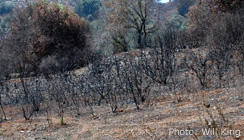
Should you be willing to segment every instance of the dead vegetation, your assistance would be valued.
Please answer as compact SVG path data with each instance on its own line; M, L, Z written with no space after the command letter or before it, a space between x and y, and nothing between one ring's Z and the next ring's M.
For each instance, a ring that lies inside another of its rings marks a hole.
M20 80L5 82L2 90L2 102L3 106L1 114L3 119L1 125L2 134L1 137L5 139L23 139L27 138L46 139L174 139L185 138L178 135L169 135L169 128L180 129L193 129L197 132L186 138L193 139L204 139L210 137L200 134L201 128L213 128L218 129L223 128L234 129L238 130L243 128L242 122L243 104L243 77L239 76L231 80L231 76L227 77L228 81L221 81L221 86L219 86L217 71L214 61L209 55L202 56L196 55L197 51L184 54L182 52L175 54L182 61L177 61L178 68L171 68L176 63L169 63L167 65L169 72L166 82L160 82L160 75L149 75L150 71L155 71L160 66L165 63L161 63L160 59L164 59L166 63L169 58L161 55L161 49L149 49L142 52L143 56L135 52L141 50L136 50L131 53L119 54L99 62L94 63L86 68L72 72L56 74L51 76L47 79L44 77L21 78ZM224 139L235 139L237 136L223 137L218 135L213 137ZM206 76L211 76L205 84L201 82ZM211 63L205 63L206 57L209 57ZM149 61L157 57L158 61ZM188 58L187 64L184 64ZM207 72L211 69L211 73ZM150 74L157 74L153 72Z

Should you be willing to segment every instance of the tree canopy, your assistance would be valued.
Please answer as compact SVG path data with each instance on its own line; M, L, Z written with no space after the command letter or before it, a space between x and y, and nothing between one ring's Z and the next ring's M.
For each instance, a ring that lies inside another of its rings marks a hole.
M84 17L90 21L94 18L97 18L98 16L98 12L101 5L101 4L99 0L79 0L75 7L75 13L77 13L80 17Z
M69 65L67 69L72 69L77 66L80 66L84 64L83 60L81 58L83 57L82 53L88 46L88 32L89 34L88 26L85 20L81 18L66 6L59 4L55 2L49 4L45 1L39 1L33 5L28 5L27 9L17 11L13 16L11 24L11 30L12 46L19 46L19 49L23 49L26 56L29 62L35 65L38 65L46 58L53 55L60 60L66 60L65 64Z
M7 14L5 13L10 13L12 11L13 7L13 5L12 4L1 1L0 2L0 15Z

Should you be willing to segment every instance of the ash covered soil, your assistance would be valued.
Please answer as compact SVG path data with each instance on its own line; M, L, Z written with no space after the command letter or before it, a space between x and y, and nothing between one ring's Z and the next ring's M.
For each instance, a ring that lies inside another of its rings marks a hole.
M201 132L202 128L214 127L214 123L216 123L217 128L239 130L244 134L244 104L243 87L237 88L224 88L211 91L204 91L196 93L190 93L186 95L176 96L174 93L164 94L164 97L154 98L146 103L140 104L142 109L138 110L132 105L128 105L126 108L122 109L116 113L111 113L109 106L94 106L95 116L91 116L88 109L83 108L80 116L75 116L74 110L71 109L65 113L65 122L68 124L61 126L59 123L59 116L54 112L52 119L52 125L48 125L45 112L36 114L30 121L26 121L18 114L21 114L17 107L10 107L6 109L8 120L1 124L1 128L2 132L1 139L23 139L30 140L34 139L39 140L49 139L58 140L58 139L63 140L68 139L75 140L88 139L86 140L95 139L101 140L124 139L196 139L196 137L200 139L211 139L215 138L211 136L203 136ZM170 129L185 130L194 130L195 134L192 136L183 135L183 136L172 134L170 136ZM237 139L236 136L224 136L221 138L230 139ZM242 135L239 139L243 139Z

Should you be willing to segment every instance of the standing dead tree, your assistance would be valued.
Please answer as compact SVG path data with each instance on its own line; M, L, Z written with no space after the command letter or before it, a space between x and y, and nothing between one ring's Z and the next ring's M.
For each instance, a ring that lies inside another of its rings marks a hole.
M28 66L29 66L26 61L26 56L23 55L22 60L20 60L19 65L19 72L20 83L16 83L20 85L15 87L17 88L17 90L19 95L15 98L20 97L21 111L22 109L23 117L27 120L29 120L36 111L39 111L41 102L43 101L43 97L40 90L40 83L39 78L38 76L34 77L31 77L27 78L28 72Z
M91 66L90 64L88 76L89 77L85 83L86 84L86 88L90 88L88 89L93 93L85 93L92 96L93 104L101 105L102 103L106 103L110 105L112 112L116 112L116 111L119 107L119 102L121 102L120 98L121 92L119 89L119 85L120 83L118 81L120 77L116 77L121 73L117 73L119 72L119 68L113 63L116 62L116 58L112 58L102 62L94 62ZM85 85L82 86L85 87Z
M66 78L67 85L66 89L70 96L68 97L71 99L72 105L76 106L75 107L76 113L79 117L80 113L80 107L82 103L82 93L80 93L80 88L83 88L79 86L79 82L78 77L74 74L76 73L71 72L68 72L68 74Z
M108 93L109 97L108 100L113 113L115 113L122 108L125 103L129 104L130 103L131 94L132 94L134 102L137 106L139 108L137 99L135 98L135 94L134 90L128 90L134 87L134 83L130 83L133 81L128 81L129 76L132 76L131 78L134 78L130 71L132 67L129 66L133 66L128 63L126 58L120 58L116 56L115 56L105 65L110 65L110 68L106 75L108 76L108 83L109 95ZM127 83L129 82L130 84Z
M122 82L123 84L122 88L125 94L128 95L135 104L137 109L140 109L139 105L141 102L145 102L148 98L150 94L150 86L152 83L144 73L143 66L143 62L142 64L140 60L137 61L133 59L124 59L124 65L122 71L122 77L123 81Z
M198 50L187 50L186 55L187 55L185 59L185 65L189 70L193 71L193 72L199 81L199 82L203 89L204 89L208 88L211 81L214 77L215 76L215 72L214 68L215 64L212 58L211 57L211 53L207 51L205 52L201 52Z
M43 100L43 96L40 89L40 82L38 77L31 79L27 79L21 78L21 85L19 90L19 94L22 95L21 97L22 111L23 115L26 120L30 120L30 119L35 112L40 110L40 106Z
M144 71L146 75L150 77L153 81L158 83L161 84L167 84L176 70L176 58L177 48L176 46L177 32L174 28L167 25L166 28L165 32L162 36L158 34L155 38L156 45L155 45L153 53L149 55L141 54Z
M7 64L6 62L9 62L5 60L4 57L2 50L4 45L4 44L1 40L0 42L0 54L1 52L0 57L0 104L1 110L3 114L4 118L2 119L6 120L6 116L3 106L2 96L4 93L4 84L6 75L8 71L7 71L8 69L6 68Z
M95 97L94 99L96 100L93 101L97 102L97 105L101 105L101 103L106 97L107 99L108 93L107 84L108 78L104 74L107 70L109 68L103 67L102 63L98 62L94 62L89 68L90 71L89 76L89 83L88 85L91 90L93 93ZM96 99L97 97L99 99Z
M94 102L96 101L96 97L94 93L92 92L91 87L92 87L90 82L90 78L88 74L86 73L85 73L81 75L79 79L78 89L79 89L80 100L82 101L81 103L85 109L87 109L93 117L95 117L95 113L94 112L93 107L95 104Z
M226 77L226 73L227 73L229 69L230 71L231 63L230 58L231 52L233 52L231 49L230 51L222 48L224 48L225 47L217 48L216 49L212 51L212 56L210 56L214 62L216 64L214 64L216 68L215 70L216 72L217 77L219 82L218 81L218 86L219 88L223 87L224 82L223 84L224 77Z
M65 110L67 107L69 100L68 101L68 96L69 96L65 88L67 85L66 81L65 80L65 74L62 73L60 74L55 75L55 78L51 79L49 82L49 94L50 98L56 102L58 107L58 112L60 119L60 123L61 125L65 125L66 124L64 120Z
M2 99L2 95L4 91L3 84L1 80L0 82L0 89L1 87L0 92L0 104L1 110L3 114L3 118L4 116L3 120L7 120L5 111L4 111ZM2 120L2 119L1 118L1 120Z

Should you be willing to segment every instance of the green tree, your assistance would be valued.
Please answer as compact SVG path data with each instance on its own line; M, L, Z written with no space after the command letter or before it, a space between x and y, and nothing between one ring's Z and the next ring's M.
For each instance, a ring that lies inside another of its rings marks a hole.
M0 34L3 33L8 32L9 31L9 27L8 24L10 20L10 16L8 15L5 16L1 19L0 17Z
M187 25L183 25L186 19L182 16L178 14L173 15L169 20L169 23L174 27L178 29L185 29L186 27L185 26Z
M12 11L13 7L13 5L5 2L1 2L0 0L0 15L7 14L5 13L10 13Z
M97 18L98 16L98 12L101 5L100 1L98 0L79 0L75 7L74 11L81 17L84 17L90 21L94 20L93 19L93 18Z
M186 17L187 12L188 14L189 8L190 6L194 4L195 0L177 0L174 2L177 2L178 8L178 10L179 14L185 17Z

